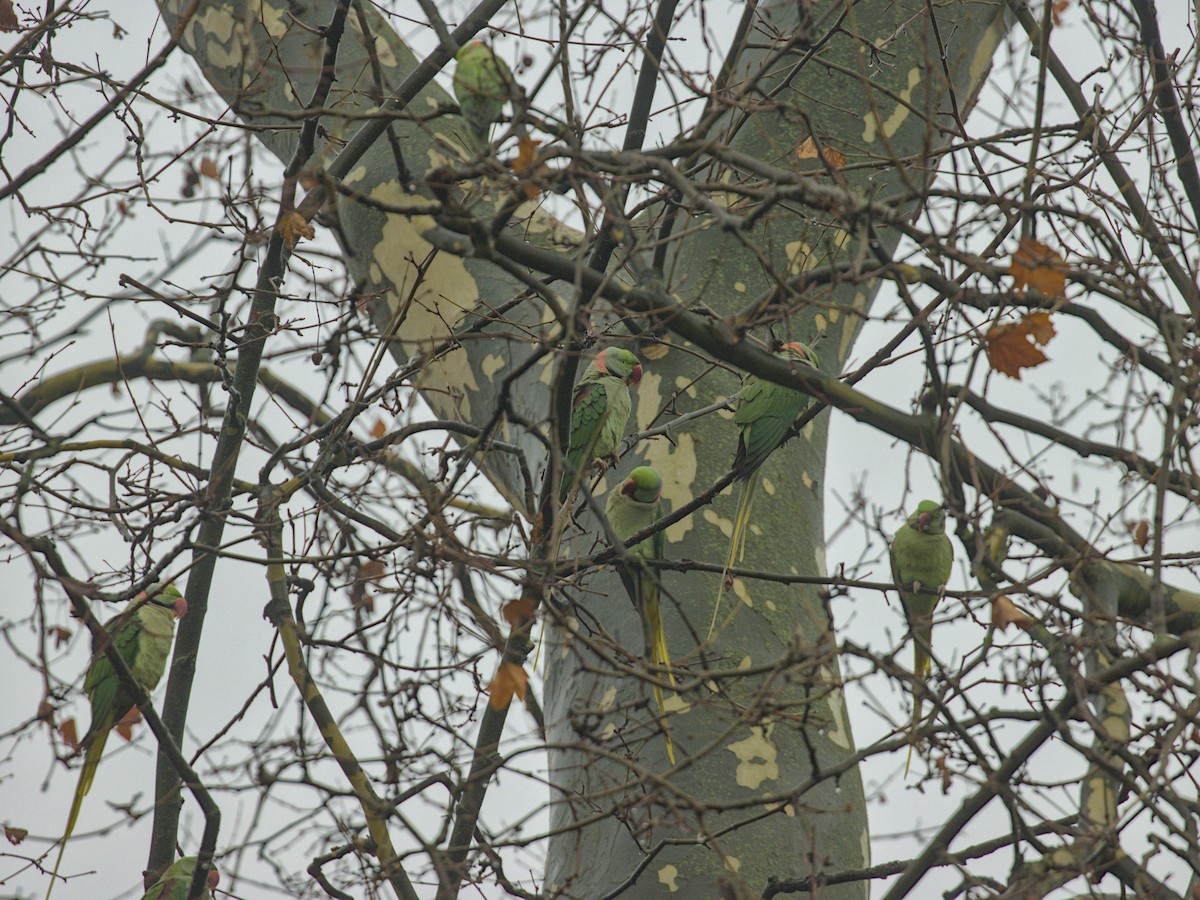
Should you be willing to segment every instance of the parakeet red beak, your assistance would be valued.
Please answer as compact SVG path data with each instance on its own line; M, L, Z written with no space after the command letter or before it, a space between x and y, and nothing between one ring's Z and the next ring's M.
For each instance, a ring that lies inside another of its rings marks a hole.
M211 868L207 877L207 884L210 890L216 888L219 882L219 871L215 868Z
M173 608L177 619L182 617L186 614L188 606L186 598L181 595L174 603Z
M933 517L928 513L922 513L918 515L917 530L924 532L927 530L931 523Z
M643 371L642 366L639 364L634 366L627 380L634 385L639 384L642 377Z

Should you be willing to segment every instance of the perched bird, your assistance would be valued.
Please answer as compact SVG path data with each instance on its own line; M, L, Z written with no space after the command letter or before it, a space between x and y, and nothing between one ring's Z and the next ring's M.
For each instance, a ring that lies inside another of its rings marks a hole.
M743 483L727 556L719 583L716 603L708 637L712 636L716 624L722 596L731 581L728 574L734 563L743 557L753 497L757 484L756 472L776 448L782 443L795 420L808 408L813 400L809 395L748 375L743 383L733 421L739 428L738 444L733 464L734 479ZM816 353L804 343L793 342L784 345L777 355L794 363L816 368L819 364Z
M923 500L894 535L890 550L892 573L898 589L914 644L914 674L921 679L927 678L931 670L931 641L934 610L940 598L939 593L950 577L953 560L953 547L945 531L945 509L932 500ZM921 719L922 698L921 689L917 687L914 691L914 708L912 726L914 738ZM911 763L912 749L911 745L905 771L906 778Z
M628 385L640 383L643 370L636 355L622 348L608 347L599 353L586 369L573 394L570 432L559 496L560 503L565 501L572 486L584 480L593 460L611 457L624 434L631 408L631 401Z
M647 560L663 559L665 547L664 532L660 531L628 549L634 565L618 561L618 571L641 619L646 653L655 667L665 668L670 684L675 684L662 620L658 573L643 563ZM641 466L632 470L625 482L608 496L605 512L615 534L623 541L652 524L665 513L661 499L663 480L656 468ZM665 736L667 753L671 764L675 763L672 741L668 730L662 688L654 683L653 690Z
M105 623L105 630L137 682L147 692L152 691L161 678L172 647L175 620L186 613L187 602L173 584L161 585L149 600L146 593L138 595L123 612ZM92 719L89 728L79 744L85 755L47 896L48 900L53 889L66 845L74 829L83 798L89 791L110 730L134 707L135 701L120 679L102 646L94 646L92 660L85 675L84 690L90 699Z
M187 900L187 892L190 887L197 861L197 857L189 856L175 861L149 889L143 896L141 900ZM211 900L211 892L219 882L219 874L216 868L211 868L208 873L206 884L208 888L200 894L201 900Z
M457 66L453 79L453 88L464 118L477 136L486 142L492 125L501 119L504 105L513 96L515 84L511 71L505 62L497 56L489 45L480 41L475 41L461 48L456 55Z

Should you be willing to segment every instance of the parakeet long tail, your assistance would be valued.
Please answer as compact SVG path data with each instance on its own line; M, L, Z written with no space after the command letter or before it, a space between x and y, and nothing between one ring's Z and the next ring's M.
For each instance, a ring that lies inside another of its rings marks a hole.
M69 814L65 831L60 843L59 850L46 896L46 900L50 900L51 893L58 878L58 873L66 845L74 830L83 799L89 791L106 742L108 730L104 729L97 732L87 749Z
M675 686L675 680L670 669L671 663L662 620L660 603L656 590L652 592L655 596L644 598L643 626L646 633L644 639L654 665L665 669L671 685ZM663 691L656 682L653 687L661 724L663 728L668 758L672 766L676 762L673 748L673 744L667 722Z
M931 672L931 659L929 650L932 632L932 620L927 625L923 623L915 628L913 633L914 647L914 677L925 681ZM908 777L914 747L917 740L917 733L922 717L923 686L914 684L913 713L910 736L911 741L906 763L904 778Z
M740 561L744 555L744 550L755 486L757 482L755 470L748 475L743 482L738 508L734 522L727 556L718 585L718 591L709 632L706 639L711 639L717 621L722 598L726 590L729 579L729 572L735 561Z

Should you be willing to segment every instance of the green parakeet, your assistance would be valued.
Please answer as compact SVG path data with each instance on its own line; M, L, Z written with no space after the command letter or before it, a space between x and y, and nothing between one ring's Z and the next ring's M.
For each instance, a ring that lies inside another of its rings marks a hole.
M665 535L660 531L628 549L636 565L618 564L618 570L641 619L646 653L655 667L665 668L671 685L675 685L662 619L658 575L652 568L641 564L642 560L663 559L665 547ZM614 532L623 541L652 524L665 513L661 501L663 478L653 467L641 466L634 469L620 487L609 494L605 511ZM668 758L674 766L675 760L671 738L668 730L662 688L654 683L653 689L665 735Z
M500 120L505 103L513 96L515 82L507 64L496 55L490 46L480 41L475 41L461 48L456 55L457 66L453 78L453 88L464 118L472 129L481 139L486 141L492 125Z
M172 645L175 621L187 611L186 600L172 583L159 588L148 601L145 594L139 594L122 613L105 623L105 629L136 680L147 692L152 691L162 676ZM85 676L84 687L91 704L91 725L79 744L85 753L67 824L46 896L48 900L53 889L66 845L74 829L84 796L89 792L109 732L135 705L134 699L124 687L103 648L94 646L92 659Z
M733 420L739 429L738 444L733 465L734 478L743 483L726 560L718 586L718 593L708 637L712 636L716 624L722 596L731 581L728 574L734 563L743 557L753 497L758 483L755 473L785 438L793 423L811 404L812 398L807 394L780 386L750 374L744 380ZM783 346L777 355L794 363L815 368L820 364L815 352L804 343L792 342Z
M179 859L173 863L143 896L141 900L187 900L187 892L191 884L198 858L190 856ZM219 882L219 874L216 868L211 868L208 873L206 890L201 893L202 900L211 900L211 891Z
M953 562L953 546L945 531L945 511L941 505L931 500L923 500L894 535L890 551L891 567L914 643L914 674L924 680L931 671L931 641L934 610L939 600L937 592L944 587L950 576ZM914 738L921 719L922 697L919 689L914 691L914 708L912 726ZM905 771L906 777L913 753L911 745ZM916 592L915 587L935 593Z
M622 348L608 347L599 353L594 361L589 364L574 391L569 439L560 489L560 502L565 501L572 486L585 479L593 460L612 456L624 433L631 409L631 401L628 385L640 383L642 368L636 355Z

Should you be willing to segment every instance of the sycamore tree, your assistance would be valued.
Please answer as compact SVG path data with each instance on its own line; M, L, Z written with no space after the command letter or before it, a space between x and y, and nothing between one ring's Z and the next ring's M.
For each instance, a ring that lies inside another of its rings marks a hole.
M58 881L63 896L139 896L180 855L198 857L189 896L200 896L214 863L230 896L841 897L959 896L1194 895L1200 880L1195 643L1199 476L1193 464L1200 308L1194 18L1149 0L577 3L145 2L102 11L70 0L40 8L0 0L4 248L0 478L5 575L3 773L7 847L0 882L29 897ZM187 596L164 688L147 697L100 625L123 602L171 581ZM50 876L86 729L87 630L137 705L115 728L57 879ZM613 386L632 409L612 449L579 441L594 363L613 347L636 356ZM925 564L891 537L944 522L953 561ZM740 490L753 494L744 539L730 548Z

